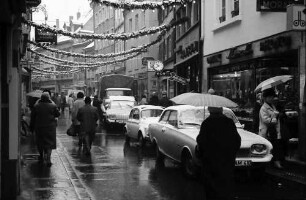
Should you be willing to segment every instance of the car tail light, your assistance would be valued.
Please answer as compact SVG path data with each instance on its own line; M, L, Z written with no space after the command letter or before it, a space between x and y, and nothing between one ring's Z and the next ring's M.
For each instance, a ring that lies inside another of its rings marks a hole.
M267 154L268 150L266 146L267 145L261 144L253 144L250 149L251 154L256 155L263 155Z

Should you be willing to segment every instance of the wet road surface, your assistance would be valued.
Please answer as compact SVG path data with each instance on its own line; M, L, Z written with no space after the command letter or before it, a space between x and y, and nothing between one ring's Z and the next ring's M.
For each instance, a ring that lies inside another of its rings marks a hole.
M66 118L61 117L58 123L58 148L60 149L59 158L68 162L72 169L68 170L77 177L78 182L72 184L78 184L83 186L84 190L77 191L84 193L88 194L88 198L106 200L144 200L148 199L153 200L205 200L204 188L202 184L199 180L191 180L183 176L179 165L170 160L166 159L164 168L156 165L155 152L152 146L146 145L143 149L138 146L137 142L133 142L129 145L125 143L124 135L121 130L115 130L108 132L100 128L96 136L91 152L91 156L86 156L78 145L78 138L67 136L66 131L71 122L66 114ZM269 176L263 181L255 181L249 177L244 173L239 172L237 176L235 193L236 199L254 200L265 199L306 199L305 185L283 180L273 176ZM58 183L46 183L54 186L64 184L70 184L67 180L66 176L52 168L51 166L52 175L50 172L42 172L42 176L59 178ZM49 194L60 196L63 190L57 190L58 194ZM74 195L69 199L77 199ZM46 199L55 199L53 198L43 198ZM53 161L57 160L56 156Z

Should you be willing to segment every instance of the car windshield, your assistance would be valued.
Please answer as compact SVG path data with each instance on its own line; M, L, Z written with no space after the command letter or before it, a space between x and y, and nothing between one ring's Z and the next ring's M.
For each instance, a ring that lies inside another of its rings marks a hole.
M188 109L190 110L185 110L180 112L179 115L179 125L184 127L191 126L200 126L204 119L204 116L203 111L202 111L199 109Z
M242 126L239 121L238 119L233 112L229 109L223 109L223 114L227 117L233 120L236 126L236 127L240 128L238 127L242 127ZM210 114L206 106L205 110L205 114L204 112L204 108L202 107L197 108L199 109L203 116L205 115L205 118L203 119L207 119L208 118Z
M128 108L130 109L134 106L134 102L132 101L112 101L110 104L110 108L113 109L124 109Z
M131 90L107 90L106 93L107 96L132 96L131 94Z
M163 110L159 109L147 109L149 110L144 110L141 112L141 116L142 118L155 117L159 117L161 114Z

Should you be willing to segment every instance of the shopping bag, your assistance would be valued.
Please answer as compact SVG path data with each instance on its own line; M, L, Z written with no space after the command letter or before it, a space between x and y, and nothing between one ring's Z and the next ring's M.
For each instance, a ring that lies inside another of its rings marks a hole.
M69 128L68 128L66 132L68 136L76 136L75 129L74 131L74 126L72 123Z

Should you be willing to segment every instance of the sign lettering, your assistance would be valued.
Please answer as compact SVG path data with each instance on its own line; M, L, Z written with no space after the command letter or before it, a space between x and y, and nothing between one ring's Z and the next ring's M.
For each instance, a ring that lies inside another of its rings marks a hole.
M293 4L298 4L303 5L303 0L257 0L257 11L266 12L264 11L273 12L286 12L286 9L288 5Z

